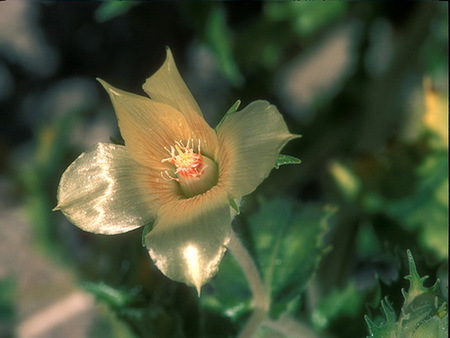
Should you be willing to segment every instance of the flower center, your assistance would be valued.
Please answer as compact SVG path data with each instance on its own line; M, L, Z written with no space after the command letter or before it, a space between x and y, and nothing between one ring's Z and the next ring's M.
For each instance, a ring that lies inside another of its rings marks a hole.
M193 139L190 139L185 146L182 141L175 142L175 145L169 148L171 149L165 148L171 156L162 160L162 164L166 162L170 163L175 167L175 171L167 170L160 173L164 179L173 180L179 183L182 192L185 197L191 197L205 192L215 185L218 179L218 171L217 164L209 158L201 154L200 142L198 143L197 152L194 151L193 144Z
M170 151L169 151L172 156L169 158L163 159L162 162L169 162L175 165L176 169L175 174L179 174L180 176L191 177L199 177L203 174L204 168L203 160L201 155L194 152L193 149L188 146L184 147L181 142L176 142L175 147L171 147ZM177 153L176 155L175 150Z

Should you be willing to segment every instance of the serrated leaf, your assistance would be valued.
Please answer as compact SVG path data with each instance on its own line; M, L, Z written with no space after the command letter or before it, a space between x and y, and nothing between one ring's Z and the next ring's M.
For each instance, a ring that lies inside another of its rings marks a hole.
M288 155L279 154L275 164L275 168L278 169L281 165L296 164L300 164L301 162L301 160L292 156Z
M392 335L396 332L396 317L394 309L386 297L381 303L382 310L385 320L383 323L378 325L367 316L364 316L369 329L370 337L385 338L397 337Z
M332 214L331 210L326 210L316 205L305 205L300 207L290 199L275 199L268 202L262 201L259 211L249 219L250 229L253 236L256 256L262 271L262 276L265 284L269 289L271 297L271 316L276 317L287 310L296 307L301 294L314 274L321 258L326 251L326 247L322 240L328 227L327 219Z
M448 336L448 316L447 305L444 301L439 289L439 280L431 287L427 288L422 284L429 276L420 277L417 271L414 260L409 250L407 251L408 256L410 272L411 273L404 278L410 280L410 287L407 293L402 290L405 300L397 322L395 313L392 308L386 300L381 302L382 308L387 320L377 325L366 316L366 320L371 337L424 337L443 338Z

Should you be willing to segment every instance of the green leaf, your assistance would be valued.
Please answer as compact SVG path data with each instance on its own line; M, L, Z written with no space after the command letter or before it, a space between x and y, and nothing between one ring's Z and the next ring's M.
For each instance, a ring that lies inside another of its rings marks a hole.
M396 322L396 316L394 311L387 300L381 303L386 320L378 324L376 324L366 316L366 319L371 337L424 337L443 338L448 336L448 314L447 305L439 290L439 280L431 287L426 287L422 284L429 277L427 276L421 278L418 273L411 253L408 249L407 253L409 264L410 274L404 278L410 281L410 286L408 292L402 291L405 300L398 319Z
M340 17L345 13L347 4L344 2L331 2L324 6L324 3L312 1L306 2L290 1L292 2L269 2L266 6L266 12L269 19L276 21L286 20L290 22L294 31L301 36L307 36L311 35Z
M81 285L86 291L91 293L99 300L106 303L113 308L118 308L116 309L124 308L128 305L133 301L137 294L136 292L132 292L128 290L114 288L104 283L100 282L96 283L86 282Z
M105 1L96 9L95 14L95 19L99 22L104 22L126 13L130 8L138 4L132 1Z
M241 101L239 100L237 100L228 110L222 118L221 120L215 128L216 131L218 131L220 127L225 120L228 116L233 114L236 113L238 108L239 108Z
M355 173L345 166L338 162L332 162L329 168L331 174L340 193L346 201L351 202L355 201L361 191L362 185L360 180Z
M429 156L417 170L418 179L418 185L414 193L409 196L397 201L391 201L387 204L385 209L391 217L395 218L405 229L414 232L419 232L419 242L425 250L433 253L438 259L443 260L448 258L448 193L448 154L441 152Z
M93 283L87 282L80 285L86 290L94 295L99 302L105 304L115 314L116 318L120 319L123 323L127 324L128 328L133 330L133 335L124 327L119 327L120 331L126 332L126 334L117 334L118 328L114 327L114 335L107 335L113 337L177 337L181 336L181 322L179 313L169 308L164 308L158 303L151 299L146 298L139 288L114 287L101 282Z
M261 201L260 210L249 219L250 228L253 239L257 261L261 267L263 279L270 292L272 302L271 315L275 317L288 310L293 309L297 306L300 296L313 276L322 257L327 249L322 239L328 228L327 220L333 212L312 204L300 206L291 200L278 198L267 202Z
M364 301L366 294L357 289L354 283L350 282L345 288L331 292L318 306L312 313L312 320L315 327L320 330L327 328L332 320L340 316L347 316L351 318L356 317L364 303Z
M232 37L231 32L226 21L226 12L223 6L213 6L209 14L205 27L205 33L206 39L215 55L220 69L227 79L235 86L240 86L244 80L242 75L239 70L234 58L232 48Z
M384 338L397 337L393 335L396 330L396 321L395 323L396 317L395 312L392 306L386 298L381 301L381 305L384 316L386 318L384 324L378 325L367 316L364 317L369 329L370 337Z
M221 262L219 271L214 279L205 287L199 300L203 307L207 309L235 320L251 310L251 293L241 268L231 254L227 253Z
M300 164L301 162L301 160L292 156L288 155L279 154L275 164L275 168L278 169L281 165L296 164Z
M9 277L7 278L0 279L0 333L4 335L4 337L14 337L14 329L17 319L16 313L15 298L17 298L16 292L16 281Z
M62 115L57 115L52 122L38 129L37 134L38 134L35 151L35 158L29 160L29 165L17 171L18 178L26 192L26 196L25 205L33 226L33 237L38 246L53 259L59 262L70 261L72 258L67 255L67 250L61 240L61 235L56 224L55 213L51 212L55 205L54 188L53 186L55 178L60 175L60 169L70 144L70 136L73 129L79 122L85 112L90 109L90 105L85 106L81 105L67 111Z

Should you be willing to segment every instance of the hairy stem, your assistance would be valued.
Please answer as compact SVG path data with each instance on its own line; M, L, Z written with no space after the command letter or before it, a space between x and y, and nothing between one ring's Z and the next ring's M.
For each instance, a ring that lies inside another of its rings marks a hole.
M254 311L251 317L242 331L239 337L244 338L253 336L258 328L266 318L270 305L270 299L265 286L262 281L254 261L247 250L237 237L234 231L232 231L231 237L229 245L229 249L241 267L248 282L253 295L254 307Z

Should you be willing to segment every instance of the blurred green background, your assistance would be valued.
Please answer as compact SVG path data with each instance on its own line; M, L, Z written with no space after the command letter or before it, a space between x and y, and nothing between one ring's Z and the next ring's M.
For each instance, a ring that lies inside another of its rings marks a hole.
M238 98L244 106L261 97L277 105L292 132L304 136L288 145L282 152L302 159L301 165L279 167L251 196L246 197L234 225L257 260L263 274L274 278L274 318L285 310L321 337L357 337L369 334L363 315L378 316L381 297L388 296L397 314L403 302L401 288L408 288L406 250L411 249L420 275L430 275L430 285L439 277L444 296L448 297L448 4L443 2L155 2L46 2L6 0L0 6L0 336L39 337L234 337L250 314L250 295L238 266L226 255L217 278L204 288L200 301L193 289L166 279L154 266L140 242L140 231L110 237L84 233L51 209L56 205L56 189L62 173L78 155L96 143L120 137L112 105L95 78L101 78L122 89L143 95L141 84L164 62L166 45L170 47L182 75L198 102L212 127ZM284 250L272 256L270 241L274 239ZM284 269L264 271L277 258ZM278 337L269 329L258 332L261 337Z

